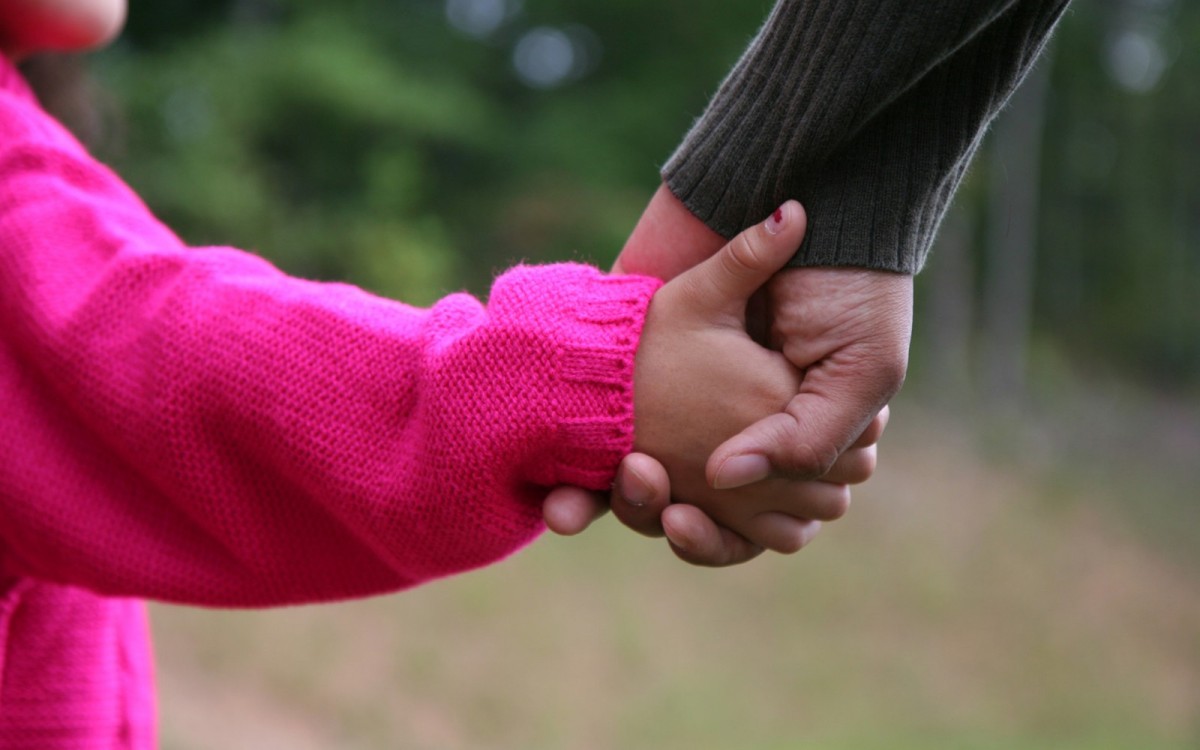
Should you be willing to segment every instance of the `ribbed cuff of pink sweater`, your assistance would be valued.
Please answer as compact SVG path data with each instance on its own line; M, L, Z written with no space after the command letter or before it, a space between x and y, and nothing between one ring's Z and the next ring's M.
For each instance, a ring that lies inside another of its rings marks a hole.
M557 386L543 390L548 414L558 415L547 453L531 467L530 480L546 486L566 484L601 490L611 484L617 464L633 448L633 381L636 350L649 300L661 282L641 276L604 276L591 267L567 264L549 267L521 267L508 272L494 284L488 311L499 319L507 318L515 304L524 308L522 317L558 329L545 331L552 339L560 341L551 363L530 363L557 375Z

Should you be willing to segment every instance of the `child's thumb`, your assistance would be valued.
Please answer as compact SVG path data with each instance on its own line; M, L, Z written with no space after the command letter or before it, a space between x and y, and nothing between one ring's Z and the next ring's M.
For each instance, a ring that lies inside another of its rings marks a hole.
M806 227L806 215L801 205L793 199L782 205L765 221L748 228L735 237L713 256L686 273L699 299L715 308L731 308L742 314L749 298L792 258L802 242Z

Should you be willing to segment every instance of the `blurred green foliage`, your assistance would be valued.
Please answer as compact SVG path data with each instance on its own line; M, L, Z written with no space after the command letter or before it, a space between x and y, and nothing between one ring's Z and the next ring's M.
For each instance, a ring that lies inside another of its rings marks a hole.
M770 4L717 2L716 0L163 0L133 5L128 32L114 48L97 56L95 70L115 96L120 126L101 150L172 228L194 244L228 243L254 249L297 275L350 281L419 304L463 286L482 293L495 271L519 261L572 258L607 264L615 255L658 181L657 170L765 15ZM1200 5L1166 1L1075 3L1054 47L1044 143L1036 296L1038 334L1089 362L1105 362L1162 386L1193 387L1200 381ZM527 85L514 70L514 51L533 29L551 29L575 42L575 67L554 86ZM1120 49L1136 64L1148 38L1160 76L1121 77ZM984 203L985 181L969 179L960 204L968 210ZM456 28L447 19L465 12L483 25ZM1129 38L1129 30L1150 29L1152 36Z
M657 180L657 166L704 102L705 92L734 58L758 20L755 13L712 6L713 13L697 13L690 3L593 3L572 9L561 3L532 3L489 39L475 39L450 27L441 2L381 2L207 3L179 0L159 4L142 22L135 4L126 38L96 61L103 80L120 99L124 136L103 153L171 226L193 243L234 243L260 252L295 274L352 281L384 294L423 304L461 285L483 292L495 271L521 260L543 261L575 256L610 263ZM528 26L572 23L590 30L603 48L603 60L586 77L550 91L531 89L513 75L511 44ZM733 19L741 20L742 33L727 33Z
M1096 357L1105 352L1159 384L1178 384L1200 380L1200 85L1200 3L1182 2L1077 4L1057 40L1044 149L1040 321L1059 336ZM1163 66L1158 81L1147 80L1158 65ZM1136 45L1148 38L1155 45L1147 50ZM1140 5L1150 9L1140 18L1134 11ZM1122 68L1121 53L1131 58Z

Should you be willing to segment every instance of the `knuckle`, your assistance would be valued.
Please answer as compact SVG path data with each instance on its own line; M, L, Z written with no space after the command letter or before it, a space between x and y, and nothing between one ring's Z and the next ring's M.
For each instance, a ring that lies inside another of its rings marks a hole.
M793 412L794 404L789 402L784 412L789 418L778 418L771 422L770 443L777 447L777 452L772 458L772 465L790 479L815 479L825 475L831 470L839 458L840 452L837 446L826 441L822 444L814 443L810 436L806 436L802 424L802 419Z
M902 387L906 379L908 364L907 351L902 351L884 359L879 368L878 373L884 388L885 392L895 395Z
M856 353L847 372L847 382L843 384L846 398L853 398L865 408L882 409L894 398L901 389L906 379L908 361L906 351L886 351L876 347L865 347ZM865 429L870 430L878 419L878 414ZM878 430L882 433L882 423Z
M739 235L728 245L728 251L723 255L725 268L732 276L743 277L752 274L760 265L761 249L757 246L753 231L747 231Z
M838 457L837 450L831 446L820 448L810 443L803 443L796 446L788 457L788 465L783 468L800 479L810 479L820 477L828 473L835 463Z

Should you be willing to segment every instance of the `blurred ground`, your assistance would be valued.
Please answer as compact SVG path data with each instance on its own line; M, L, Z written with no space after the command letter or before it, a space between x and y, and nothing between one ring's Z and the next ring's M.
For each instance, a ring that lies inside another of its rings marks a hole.
M1200 735L1200 529L1175 527L1171 544L1137 517L1160 505L1195 508L1195 485L1182 480L1155 487L1140 473L1052 460L1040 449L997 451L962 423L903 404L896 408L877 477L856 494L854 509L796 558L765 558L738 569L694 570L672 560L663 544L635 537L607 520L576 540L547 538L500 566L400 595L352 604L251 613L154 608L164 750L263 748L849 748L1197 748Z

